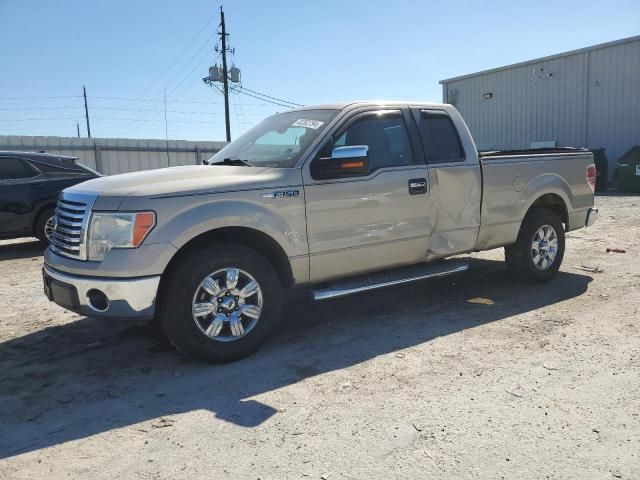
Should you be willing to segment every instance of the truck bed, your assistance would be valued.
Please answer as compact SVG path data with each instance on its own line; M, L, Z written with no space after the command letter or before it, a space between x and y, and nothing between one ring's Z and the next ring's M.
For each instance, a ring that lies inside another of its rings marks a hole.
M593 206L593 194L586 180L586 170L588 165L593 164L593 153L586 148L554 148L492 151L479 153L479 157L483 179L483 191L481 213L481 225L476 248L482 250L502 246L515 241L523 218L535 200L548 205L556 204L568 231L584 227L589 208Z

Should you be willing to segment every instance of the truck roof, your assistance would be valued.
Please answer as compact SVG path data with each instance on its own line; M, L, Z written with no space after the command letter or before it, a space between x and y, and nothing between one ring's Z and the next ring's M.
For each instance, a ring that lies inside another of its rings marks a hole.
M415 101L378 100L360 100L358 101L347 101L330 103L326 104L308 105L294 110L330 109L336 109L340 110L348 107L363 106L375 106L398 105L402 106L406 105L430 108L441 108L445 106L449 106L448 104L433 102Z

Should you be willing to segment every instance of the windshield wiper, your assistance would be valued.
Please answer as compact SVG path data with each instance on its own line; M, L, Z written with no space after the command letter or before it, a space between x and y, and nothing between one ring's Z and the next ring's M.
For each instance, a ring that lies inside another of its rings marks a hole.
M251 167L255 166L248 161L235 157L231 158L225 158L221 161L208 164L211 165L224 165L243 166Z

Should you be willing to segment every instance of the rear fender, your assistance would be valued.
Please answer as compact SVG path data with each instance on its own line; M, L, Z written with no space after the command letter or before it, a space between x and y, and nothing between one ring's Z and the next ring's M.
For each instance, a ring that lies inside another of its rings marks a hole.
M520 221L521 222L536 201L543 196L549 194L558 196L564 204L565 211L569 212L573 209L571 200L572 194L569 184L562 178L555 174L550 173L541 175L533 179L523 190L520 194L516 203L518 210L517 214Z

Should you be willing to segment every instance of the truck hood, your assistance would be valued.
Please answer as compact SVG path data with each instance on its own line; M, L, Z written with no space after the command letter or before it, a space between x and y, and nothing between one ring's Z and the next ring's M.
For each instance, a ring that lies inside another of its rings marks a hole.
M101 177L87 181L66 190L71 193L87 193L96 194L100 197L126 197L130 196L143 197L213 193L234 190L259 189L290 184L294 177L299 178L299 170L296 175L292 175L291 169L281 169L257 167L229 166L179 166L174 167Z

